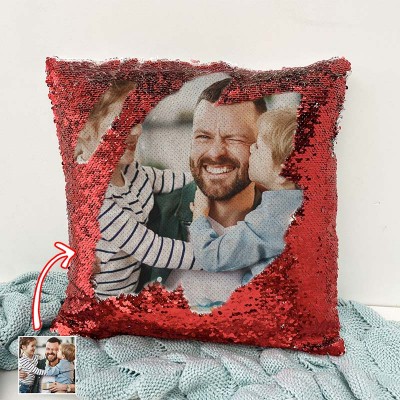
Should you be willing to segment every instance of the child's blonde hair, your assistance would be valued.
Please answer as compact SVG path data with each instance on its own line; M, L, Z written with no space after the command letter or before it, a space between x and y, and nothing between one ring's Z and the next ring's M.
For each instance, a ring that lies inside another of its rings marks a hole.
M19 346L20 354L21 356L23 351L22 347L25 346L25 347L29 345L29 343L33 342L37 342L37 339L34 337L21 337L19 340Z
M72 344L62 343L60 346L60 348L61 352L67 361L71 362L75 360L75 346Z
M263 140L270 146L272 154L272 158L275 165L279 165L283 163L292 152L294 148L294 135L297 128L297 108L285 108L283 109L278 109L265 112L259 118L257 122L259 135L261 135Z
M106 133L110 125L114 119L121 111L124 102L130 91L137 87L136 83L132 81L115 80L111 82L110 86L100 99L94 106L89 115L88 120L84 127L79 134L74 155L75 161L80 155L83 160L87 161L96 149L102 136Z

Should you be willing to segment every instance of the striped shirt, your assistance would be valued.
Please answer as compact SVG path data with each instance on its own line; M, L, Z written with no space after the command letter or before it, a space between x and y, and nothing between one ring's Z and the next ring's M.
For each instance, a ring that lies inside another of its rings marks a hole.
M35 353L32 358L27 357L24 353L19 359L19 369L29 374L23 379L19 379L19 382L24 384L30 386L34 383L35 375L46 375L45 370L37 368L37 366L39 359L38 357Z
M100 272L94 276L96 293L99 298L105 298L123 293L132 293L136 288L140 276L141 262L156 268L191 269L194 265L193 247L188 243L181 241L159 236L145 226L148 220L148 216L154 205L154 193L169 193L184 186L193 180L189 172L174 172L170 170L161 170L151 167L141 166L138 161L126 166L122 172L125 182L124 187L117 187L110 184L106 192L105 198L98 218L100 227L101 237L96 247L96 255L100 260Z

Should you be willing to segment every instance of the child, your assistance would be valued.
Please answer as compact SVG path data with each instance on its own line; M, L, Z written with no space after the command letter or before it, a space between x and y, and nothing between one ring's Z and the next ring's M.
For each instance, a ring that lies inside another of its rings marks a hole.
M73 377L72 373L74 370L75 350L75 346L72 344L62 343L59 348L57 353L57 357L59 361L57 365L53 367L46 366L45 371L46 375L55 376L55 380L56 382L69 385L69 384L73 383Z
M249 178L265 190L262 194L261 204L233 227L226 229L224 234L218 235L212 227L208 219L209 201L200 190L197 190L193 210L193 222L189 229L197 263L210 272L230 271L245 268L246 272L242 279L242 284L246 284L250 279L265 269L266 265L282 252L285 246L284 237L292 216L302 203L302 191L297 189L294 183L280 175L284 162L293 150L294 135L297 127L296 114L296 109L284 109L264 112L259 118L258 123L259 132L256 144L251 145L249 163Z
M193 251L187 251L187 243L157 236L145 226L154 204L153 193L168 193L183 186L193 180L191 173L179 173L142 166L134 160L137 141L142 131L141 125L135 125L126 140L126 149L113 174L98 218L102 237L96 245L96 256L101 265L94 278L96 296L101 299L125 293L132 293L137 286L142 262L150 266L162 268L175 268L190 269L194 263ZM79 136L75 156L78 163L86 163L94 152L100 141L122 109L123 104L130 91L136 88L135 82L125 81L114 81L90 113L88 121Z
M34 337L22 337L19 342L20 348L19 369L29 374L23 379L19 378L19 393L30 393L35 379L35 375L46 375L45 370L37 368L39 357L35 354L37 342Z

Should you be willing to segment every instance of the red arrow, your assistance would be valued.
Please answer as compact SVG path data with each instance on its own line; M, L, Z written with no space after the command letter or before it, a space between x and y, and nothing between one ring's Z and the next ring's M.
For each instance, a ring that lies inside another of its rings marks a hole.
M32 322L34 330L40 330L42 326L42 321L40 317L40 303L42 291L44 280L52 266L58 262L58 261L62 260L61 267L67 270L72 258L75 254L75 251L68 246L63 243L59 242L55 242L54 246L60 250L62 250L62 252L56 255L48 261L42 270L37 280L36 286L34 292L34 296L32 304Z

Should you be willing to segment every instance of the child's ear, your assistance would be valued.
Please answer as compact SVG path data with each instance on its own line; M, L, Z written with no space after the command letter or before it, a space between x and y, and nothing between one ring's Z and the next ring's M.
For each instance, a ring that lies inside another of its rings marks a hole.
M285 164L283 163L281 164L278 166L279 165L275 165L276 170L280 178L281 177L280 173L281 174L283 169L285 166Z
M284 184L286 182L286 178L282 176L281 177L281 173L286 164L283 163L278 166L276 166L278 174L277 175L276 183L278 183L280 185Z
M278 175L277 179L277 183L280 185L282 185L286 182L286 178L280 175Z

